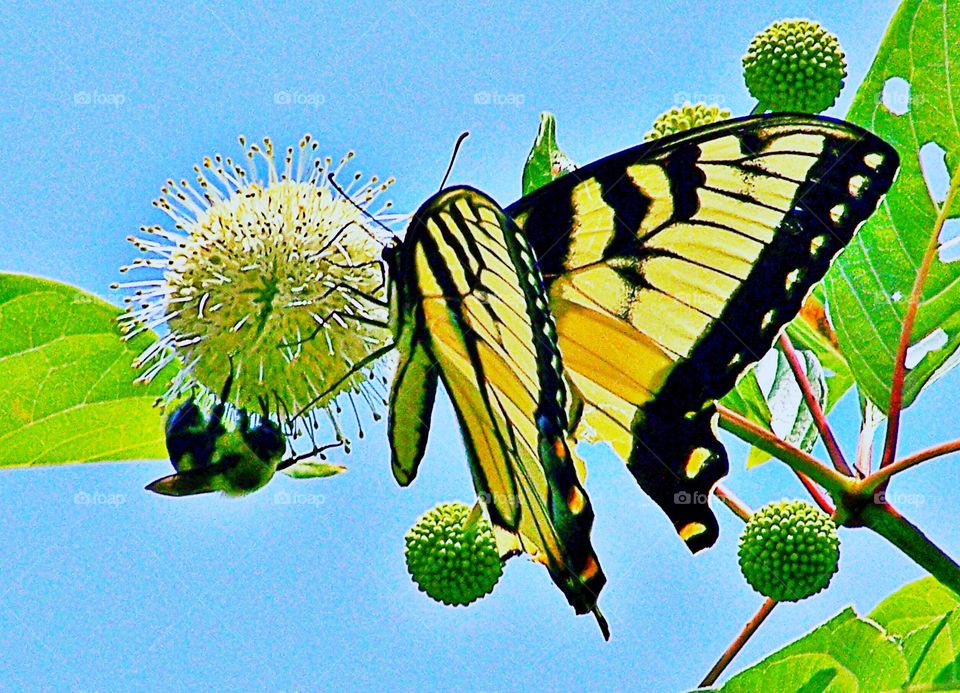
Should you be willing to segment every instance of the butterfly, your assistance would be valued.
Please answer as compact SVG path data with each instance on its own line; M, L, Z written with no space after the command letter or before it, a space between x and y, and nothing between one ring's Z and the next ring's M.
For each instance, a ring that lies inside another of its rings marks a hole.
M732 388L740 374L763 355L891 185L899 165L895 149L856 125L824 117L796 114L772 114L733 119L640 145L574 170L505 208L469 186L442 189L415 212L403 242L385 250L397 320L396 343L400 357L390 396L388 428L394 476L403 486L412 482L424 454L437 387L442 382L455 408L477 489L496 528L516 539L516 547L542 562L578 613L594 612L607 632L595 602L606 580L589 540L594 514L583 485L583 469L569 442L578 438L608 441L645 491L659 506L694 553L715 543L719 526L706 498L729 468L727 453L717 437L717 400Z

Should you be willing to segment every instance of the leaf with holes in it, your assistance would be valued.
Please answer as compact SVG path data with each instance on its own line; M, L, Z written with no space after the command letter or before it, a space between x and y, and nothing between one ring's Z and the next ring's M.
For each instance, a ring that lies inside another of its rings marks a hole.
M893 19L876 58L851 107L848 119L869 129L896 147L902 160L898 178L878 210L854 238L827 275L825 284L830 314L840 344L862 392L887 414L894 366L905 313L920 263L935 228L939 208L945 199L950 177L947 170L960 171L960 23L960 0L904 0ZM954 355L960 345L960 261L949 234L960 226L960 219L950 219L940 235L938 252L923 288L906 362L908 368L903 393L903 406L910 405L924 385L956 364ZM957 215L960 205L953 205L952 214ZM938 151L945 153L946 161L936 156Z
M133 459L166 459L163 417L152 405L177 367L171 364L149 385L132 385L136 374L130 364L155 337L151 331L124 342L117 325L118 308L92 295L60 283L26 275L0 274L0 443L0 468Z
M812 416L804 401L791 369L777 346L767 354L758 366L745 373L738 381L734 389L721 400L721 404L806 451L811 452L817 442L817 433ZM836 341L833 331L826 318L818 286L805 302L800 313L787 327L787 333L798 352L821 408L827 414L853 384L853 377ZM769 460L771 455L753 446L748 456L746 466L751 468ZM758 368L773 379L764 376L762 387L757 377Z

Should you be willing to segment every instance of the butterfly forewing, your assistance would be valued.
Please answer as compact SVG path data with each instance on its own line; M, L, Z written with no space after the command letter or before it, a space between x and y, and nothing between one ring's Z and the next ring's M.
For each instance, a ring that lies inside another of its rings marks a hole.
M661 506L694 552L716 542L717 522L706 502L711 489L727 472L727 456L716 437L714 401L731 389L739 375L769 349L782 327L796 315L805 297L892 184L899 162L895 151L883 141L854 125L822 117L786 114L732 120L630 149L576 170L506 209L523 229L544 274L567 374L586 404L580 434L610 442L647 493Z
M433 398L424 371L425 362L435 368L454 405L463 434L477 490L495 525L517 537L521 549L546 565L552 577L579 613L595 610L597 596L605 581L589 539L594 514L577 472L578 465L566 443L568 397L545 290L528 245L517 226L485 195L468 187L444 190L422 206L412 220L394 267L402 312L400 334L401 362L391 399L391 421L411 418L412 412L428 423ZM414 426L390 425L395 474L403 484L413 479L427 437Z

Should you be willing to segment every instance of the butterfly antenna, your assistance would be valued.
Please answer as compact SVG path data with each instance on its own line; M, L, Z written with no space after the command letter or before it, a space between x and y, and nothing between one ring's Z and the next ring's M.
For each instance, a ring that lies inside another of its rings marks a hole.
M400 242L395 232L378 219L366 209L360 205L350 196L342 188L335 180L335 176L334 172L330 172L327 177L329 182L334 188L338 192L352 205L361 213L387 232L395 242Z
M446 172L440 185L438 191L443 190L451 173L460 148L463 142L469 135L469 131L464 131L459 136L455 144Z

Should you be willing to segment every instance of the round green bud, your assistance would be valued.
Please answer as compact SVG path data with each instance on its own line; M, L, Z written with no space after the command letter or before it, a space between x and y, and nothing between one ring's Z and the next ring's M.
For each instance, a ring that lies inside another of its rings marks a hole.
M732 113L726 109L721 109L718 105L696 104L685 103L680 108L674 107L662 113L654 122L651 130L645 136L645 140L652 140L729 118Z
M830 517L806 501L783 501L767 504L754 514L746 525L739 542L739 563L745 579L760 594L778 601L798 601L825 589L838 568L839 554L839 541L836 525Z
M408 571L419 589L434 599L448 605L467 605L491 592L502 574L503 564L499 555L492 526L482 514L471 517L471 508L462 503L446 503L438 505L420 517L405 537L405 554Z
M815 22L797 19L776 22L754 37L743 60L745 83L751 95L759 101L761 110L792 111L820 113L834 104L842 88L846 72L845 57L837 37Z

